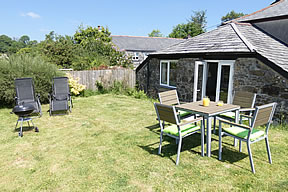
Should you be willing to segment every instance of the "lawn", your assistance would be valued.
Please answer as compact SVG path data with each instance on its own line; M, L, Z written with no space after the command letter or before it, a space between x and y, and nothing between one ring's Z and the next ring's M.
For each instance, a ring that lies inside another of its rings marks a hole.
M272 127L270 131L270 142L273 164L269 164L264 141L252 144L252 150L256 174L252 174L245 144L243 144L243 152L239 153L232 145L234 141L227 137L223 137L223 161L218 161L218 139L217 135L212 135L212 154L210 158L201 156L200 135L196 134L185 139L180 158L179 166L175 166L176 154L176 145L175 141L165 137L162 150L162 155L157 155L159 140L159 128L157 124L153 103L149 100L141 100L126 96L106 94L83 98L77 98L73 100L74 105L73 112L65 116L50 117L47 112L49 105L43 105L44 115L39 119L35 119L34 123L39 127L40 133L29 130L25 131L22 138L18 137L18 133L13 130L18 116L9 114L12 109L0 109L0 191L232 191L279 191L288 190L288 130Z

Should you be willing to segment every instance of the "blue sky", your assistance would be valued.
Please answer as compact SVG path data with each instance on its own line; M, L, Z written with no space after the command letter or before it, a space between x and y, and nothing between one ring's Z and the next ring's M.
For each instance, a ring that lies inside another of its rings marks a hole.
M58 35L73 35L77 29L79 25L98 27L98 25L107 26L113 35L122 35L145 36L154 29L158 29L166 36L171 32L173 27L180 23L185 23L187 19L191 16L194 11L207 10L207 24L208 30L214 29L216 25L220 23L222 17L232 10L248 14L261 9L270 5L275 0L203 0L199 1L193 0L147 0L143 1L131 0L124 0L120 1L114 0L81 0L83 1L70 0L1 0L0 9L0 35L3 34L13 37L18 38L24 35L28 35L31 40L45 40L45 35L54 30Z

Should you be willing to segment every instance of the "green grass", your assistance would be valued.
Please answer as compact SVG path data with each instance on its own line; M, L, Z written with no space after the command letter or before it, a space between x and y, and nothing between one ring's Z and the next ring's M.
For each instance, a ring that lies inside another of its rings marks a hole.
M282 191L288 189L288 129L278 129L273 126L270 130L270 142L273 164L269 165L264 141L253 144L252 149L256 174L251 173L247 152L245 143L243 146L243 152L239 153L232 145L234 141L227 137L223 137L223 161L218 161L218 139L217 135L212 135L212 153L211 158L201 156L200 135L196 134L184 140L179 166L175 166L176 154L176 146L175 141L166 137L164 141L161 155L157 155L159 140L159 128L157 124L153 103L149 100L140 100L125 96L105 94L84 98L73 99L74 106L72 114L64 116L49 117L47 112L42 117L33 121L39 127L40 132L36 133L32 130L25 131L22 138L18 138L18 133L13 130L17 119L16 115L8 114L12 109L0 109L0 191L232 191ZM48 105L43 105L43 111L48 111Z

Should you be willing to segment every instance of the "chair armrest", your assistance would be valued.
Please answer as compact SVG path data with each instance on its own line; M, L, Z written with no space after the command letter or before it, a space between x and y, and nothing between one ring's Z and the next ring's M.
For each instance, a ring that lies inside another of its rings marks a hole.
M255 111L255 108L242 108L238 111L242 112L251 111Z
M180 100L180 104L185 104L189 102L181 102Z
M250 129L252 128L248 126L243 124L240 124L232 122L219 118L217 118L219 121L219 123L223 123L231 125L240 127L246 129Z
M203 120L202 116L201 118L197 118L189 121L182 120L183 122L179 124L179 126L183 126L188 124L195 123L199 121Z

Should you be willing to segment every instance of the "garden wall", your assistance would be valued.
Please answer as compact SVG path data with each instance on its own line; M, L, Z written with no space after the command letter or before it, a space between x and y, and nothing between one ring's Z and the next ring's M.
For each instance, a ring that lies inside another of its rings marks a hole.
M87 89L95 90L97 89L95 85L96 81L100 81L104 86L105 87L109 87L113 85L114 81L119 81L131 88L134 88L136 83L136 78L135 71L131 69L109 69L105 70L97 70L77 71L68 71L66 72L70 74L75 78L80 78L79 83L85 85Z

